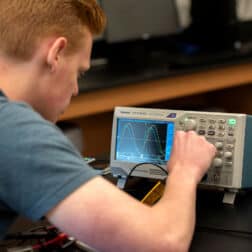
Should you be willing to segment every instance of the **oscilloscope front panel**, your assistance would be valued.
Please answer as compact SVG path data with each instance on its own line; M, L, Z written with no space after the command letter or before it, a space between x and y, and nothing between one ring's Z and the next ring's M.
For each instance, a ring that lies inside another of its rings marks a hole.
M162 179L166 176L163 171L148 163L155 163L160 165L165 168L170 156L172 148L174 134L176 130L180 130L187 131L192 130L196 132L200 135L205 136L207 140L215 145L217 149L217 153L202 184L213 186L228 188L241 188L252 187L252 117L245 114L239 114L174 110L156 109L125 107L116 107L114 114L111 147L111 166L112 172L115 177L121 177L126 176L135 165L141 163L147 164L140 166L133 171L132 176Z

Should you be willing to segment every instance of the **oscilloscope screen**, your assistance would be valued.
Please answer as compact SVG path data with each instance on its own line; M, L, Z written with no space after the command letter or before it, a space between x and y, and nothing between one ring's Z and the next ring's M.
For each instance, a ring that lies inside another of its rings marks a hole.
M165 164L167 160L169 160L173 143L173 140L175 127L173 122L167 122L151 120L128 119L123 118L119 118L117 121L116 148L115 155L115 159L121 161L126 161L136 163L148 162L155 163Z

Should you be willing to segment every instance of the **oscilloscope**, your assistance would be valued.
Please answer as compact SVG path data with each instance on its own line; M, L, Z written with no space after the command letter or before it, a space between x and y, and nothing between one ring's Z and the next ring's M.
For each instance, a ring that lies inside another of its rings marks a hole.
M110 165L113 176L118 178L118 186L123 188L129 174L132 176L143 177L157 179L164 179L167 175L165 172L152 164L157 164L166 169L166 164L170 157L173 143L174 134L176 130L180 130L187 131L192 130L201 135L205 136L207 140L216 146L217 152L205 177L201 184L204 185L230 189L240 189L252 187L252 116L244 114L230 113L189 111L177 110L155 109L127 107L116 107L114 111L113 126L112 132ZM131 174L131 168L140 163L144 164L135 169Z

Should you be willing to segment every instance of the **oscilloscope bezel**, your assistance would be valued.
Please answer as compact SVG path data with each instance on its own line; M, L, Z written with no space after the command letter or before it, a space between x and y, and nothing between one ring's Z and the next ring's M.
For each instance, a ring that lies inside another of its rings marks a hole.
M133 167L140 162L128 162L124 161L116 160L116 147L117 127L118 119L129 119L144 120L162 122L167 123L174 123L174 133L176 126L177 121L173 118L169 118L165 116L165 110L162 114L155 109L148 109L148 113L144 115L144 110L137 108L120 107L116 107L114 113L112 134L111 141L110 165L113 171L113 175L116 177L127 177ZM165 179L167 175L161 170L156 168L150 164L146 164L137 168L131 176L159 179ZM163 169L167 169L166 166L166 162L162 163L158 163ZM130 110L133 113L129 113ZM139 115L138 113L139 110Z

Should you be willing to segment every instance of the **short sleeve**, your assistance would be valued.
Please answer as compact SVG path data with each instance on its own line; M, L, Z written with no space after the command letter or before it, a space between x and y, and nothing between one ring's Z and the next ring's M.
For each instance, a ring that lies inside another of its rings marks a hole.
M80 186L98 174L99 173L86 164L81 156L71 143L55 125L45 120L28 106L20 104L13 104L1 107L0 114L0 188L0 199L14 211L31 219L36 220L42 217L52 208Z

